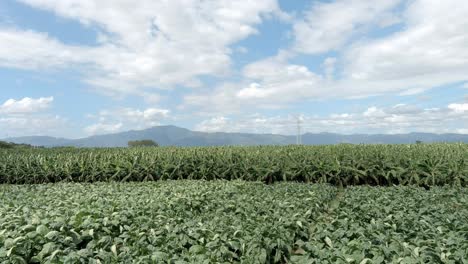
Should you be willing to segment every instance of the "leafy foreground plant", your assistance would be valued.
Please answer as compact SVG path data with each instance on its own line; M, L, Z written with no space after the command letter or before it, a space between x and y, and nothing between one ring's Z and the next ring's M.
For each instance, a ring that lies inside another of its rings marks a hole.
M268 185L238 181L162 181L149 183L102 183L92 184L0 185L0 262L6 263L239 263L466 263L468 254L468 189L435 187L428 191L414 187L360 187L340 189L326 185L314 185L291 183Z

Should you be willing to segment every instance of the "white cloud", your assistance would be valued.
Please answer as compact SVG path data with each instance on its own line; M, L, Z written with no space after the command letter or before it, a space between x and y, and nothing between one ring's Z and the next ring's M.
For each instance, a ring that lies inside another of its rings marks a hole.
M225 114L262 108L284 108L296 102L301 102L334 98L364 98L377 95L394 94L402 96L416 95L435 87L467 80L468 76L468 29L468 6L464 0L439 1L435 0L413 0L399 17L405 24L399 31L383 37L372 39L351 40L350 36L360 29L361 25L374 24L382 17L394 14L396 5L402 1L337 1L313 5L307 17L307 25L316 33L304 35L317 39L304 46L303 52L315 53L317 51L305 49L329 50L340 46L349 40L352 44L343 46L340 56L326 58L322 64L323 74L317 73L304 66L288 62L298 53L281 50L276 56L253 62L245 66L242 72L243 79L237 83L225 83L208 92L200 92L186 96L184 103L186 107L201 107L205 111L220 111ZM296 38L300 38L303 33L295 31ZM322 39L320 37L333 39L337 37L339 41ZM452 13L453 6L458 6ZM366 13L361 18L358 14ZM341 14L347 10L351 13Z
M217 132L221 131L225 132L229 131L229 129L228 122L229 122L228 118L221 116L217 117L215 117L208 120L205 120L195 126L195 131L213 132Z
M27 136L34 135L45 135L58 136L62 133L67 130L67 120L57 115L53 115L47 111L51 106L54 100L54 97L46 97L34 98L26 97L18 100L14 99L9 99L0 105L0 138L5 137Z
M34 113L42 111L49 108L54 99L53 97L42 97L37 99L26 97L20 100L10 99L4 102L0 107L0 114L23 114Z
M308 115L302 116L302 123L303 131L312 133L327 132L343 133L347 134L356 133L407 133L411 132L454 133L464 133L468 128L468 115L467 111L458 111L452 104L446 107L439 108L425 109L412 105L399 104L394 106L385 108L377 107L373 106L362 112L334 114L326 116L312 116ZM201 122L196 126L197 130L213 132L219 131L240 132L274 133L281 134L296 134L296 118L293 116L279 116L269 117L256 114L240 118L231 118L223 116L211 118Z
M418 87L420 88L413 88L407 89L399 93L400 96L408 96L420 94L428 90L428 87L424 88Z
M121 123L111 124L101 123L98 123L85 127L85 132L89 135L105 134L109 133L113 133L117 132L122 128L123 124Z
M324 61L322 65L322 67L324 70L324 74L327 80L332 80L334 77L335 70L335 66L337 61L337 59L333 57L327 57Z
M323 81L321 77L311 72L306 66L291 64L287 64L283 62L283 58L279 56L270 58L252 63L244 67L243 73L246 83L238 85L233 92L235 96L229 95L229 90L221 92L221 94L228 93L228 97L239 102L239 105L249 105L264 106L268 108L274 108L295 101L299 98L305 98L313 96L318 92L317 88L320 82ZM215 97L219 95L215 93Z
M463 134L468 134L468 128L464 128L466 129L458 129L457 128L456 133Z
M96 115L89 116L92 118L97 119L97 122L84 128L85 134L92 135L110 133L133 129L143 129L154 126L160 125L165 120L169 118L170 111L166 109L150 108L142 110L130 108L119 108L121 109L107 110L102 110Z
M28 115L14 115L0 116L0 138L5 137L31 136L34 135L62 136L67 126L67 120L59 116L46 114L37 115L26 114Z
M458 113L461 113L466 111L467 113L468 111L468 103L463 103L461 104L455 103L448 105L448 108Z
M273 59L267 59L246 66L243 71L244 80L240 83L226 83L222 84L211 91L198 92L184 96L184 101L182 107L185 109L196 108L200 112L206 111L208 112L217 111L221 113L232 113L242 111L249 111L253 108L276 109L284 107L288 104L296 101L320 96L324 91L320 89L321 77L309 71L306 67L299 65L286 65Z
M413 105L403 104L398 104L387 110L387 113L392 114L402 115L407 114L418 114L424 111L423 110L423 109Z
M279 116L273 117L267 117L257 114L245 116L242 119L238 119L219 116L208 119L201 122L195 126L195 131L212 132L234 132L255 133L272 133L276 134L285 133L291 133L288 129L290 127L294 127L296 120L292 120L291 117L283 117Z
M302 103L333 98L362 98L376 95L391 94L406 96L418 94L437 86L468 81L468 6L464 0L385 0L377 1L355 0L339 0L314 3L303 18L293 22L293 43L289 50L280 50L277 56L261 59L245 65L238 74L231 71L232 57L246 51L254 55L254 47L235 47L236 42L258 33L256 27L267 17L276 16L287 20L275 0L244 1L214 0L203 1L189 0L160 1L102 0L20 0L33 7L51 11L59 16L75 20L99 33L95 45L70 45L43 33L0 26L0 67L16 68L41 71L62 69L73 67L87 82L105 93L124 96L129 93L140 96L148 103L154 104L166 99L153 89L176 89L180 87L198 87L189 94L184 94L185 89L169 96L182 94L184 101L179 110L188 110L191 115L203 115L211 118L216 110L216 118L207 120L198 127L205 129L229 126L236 122L230 115L238 113L249 113L261 109L286 108ZM361 113L348 113L315 119L316 125L344 127L357 125L383 127L383 120L392 124L408 124L421 121L409 116L425 116L426 120L440 119L444 114L450 121L453 116L461 117L466 112L464 104L457 103L437 110L420 109L405 104L388 108L371 107ZM169 119L169 110L153 108L145 109L122 108L100 112L86 133L95 134L101 130L116 131L153 126ZM25 101L23 106L17 101L11 101L12 106L1 105L0 113L15 113L41 111L50 106L39 107ZM324 59L317 72L293 60L304 54L321 55L311 59ZM206 75L238 80L218 84L214 87L205 87L201 77ZM401 27L393 27L387 35L367 33L401 22ZM261 116L254 123L262 127L267 125L269 118ZM361 124L358 118L373 122Z
M261 85L257 83L252 83L246 88L244 88L240 90L237 94L238 97L243 98L264 98L268 96L268 94L272 94L271 93L270 91L261 90L260 87Z
M0 117L0 137L21 136L43 135L52 136L58 136L63 135L63 127L67 124L67 120L59 116L49 115L24 115L20 116L12 116Z
M76 46L66 45L41 33L0 28L0 66L33 69L40 69L52 67L68 67L76 64L89 66L85 71L87 82L108 93L141 93L141 90L152 88L168 89L177 85L192 86L200 86L199 76L208 75L222 76L230 72L231 52L230 45L257 32L255 26L261 23L264 17L276 13L279 17L283 16L275 0L243 1L220 0L216 1L155 1L147 0L139 1L121 0L115 1L105 0L101 1L89 0L21 0L25 3L34 7L52 11L60 16L76 20L85 25L99 29L98 46Z
M350 97L363 94L358 89L346 89L348 85L353 87L353 84L334 82L321 75L315 74L306 67L302 65L290 64L286 62L284 57L277 56L254 62L245 66L242 72L243 80L239 83L225 83L217 87L211 91L202 91L185 96L183 106L186 108L198 108L199 111L215 111L226 114L236 113L242 111L250 111L253 109L274 109L283 108L295 102L299 101L319 99L335 97Z
M170 111L166 109L150 108L143 110L134 109L130 108L123 108L112 111L106 110L100 112L99 115L102 119L102 117L109 118L107 117L113 118L132 121L143 121L148 122L148 125L153 125L152 122L156 122L161 119L168 117Z
M83 63L90 60L91 50L87 51L86 49L72 46L67 46L57 40L50 37L47 34L0 27L0 67L8 67L26 69L40 70L46 68L57 68Z
M294 49L300 52L313 54L325 52L338 49L345 45L347 42L359 32L364 30L372 24L377 24L381 21L380 26L388 26L399 21L391 11L402 1L400 0L382 0L378 1L358 0L339 0L332 2L318 2L313 5L311 9L307 11L303 20L297 21L294 25L295 46Z
M382 110L377 108L377 107L374 106L369 108L363 113L363 116L368 117L381 117L385 115L385 114Z
M163 96L158 95L160 94L150 93L143 93L139 95L143 97L143 98L146 103L154 105L155 104L159 103L163 98Z
M243 80L239 83L225 83L210 91L201 91L184 97L184 107L202 108L206 111L219 111L223 113L234 113L241 110L250 111L254 108L271 109L283 108L291 105L295 102L318 100L333 98L359 98L382 94L394 91L400 91L404 89L393 82L384 83L374 82L364 82L352 80L333 80L332 73L335 62L332 58L324 62L327 68L325 75L316 74L303 65L290 64L279 57L272 57L249 64L243 68Z
M346 52L347 66L345 73L348 78L357 80L386 82L391 81L403 81L412 86L432 87L451 82L461 81L467 79L468 65L468 18L468 6L464 0L449 0L445 1L431 0L419 0L413 1L404 14L406 25L404 30L380 39L359 43Z

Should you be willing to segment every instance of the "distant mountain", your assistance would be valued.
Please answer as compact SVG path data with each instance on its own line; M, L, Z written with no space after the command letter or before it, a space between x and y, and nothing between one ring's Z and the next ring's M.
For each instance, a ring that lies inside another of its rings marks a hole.
M16 143L23 143L38 146L52 147L57 146L96 147L126 147L128 141L146 139L154 140L163 146L209 146L232 145L281 145L294 144L297 138L293 136L269 134L234 133L221 133L223 132L212 133L192 131L187 129L174 126L159 126L141 130L135 130L112 134L94 136L78 139L72 139L58 138L43 136L35 136L11 138L4 139L4 141ZM429 133L389 134L377 134L373 135L361 134L346 135L330 133L319 133L315 134L307 133L302 136L302 144L313 145L347 143L357 144L362 143L370 144L373 143L386 143L390 144L407 143L413 143L419 140L423 142L463 142L468 143L468 135L464 134L435 134Z
M392 134L359 134L345 135L330 133L322 133L314 134L306 133L302 138L303 143L309 145L332 144L346 143L359 144L361 143L366 144L405 144L414 143L419 140L426 143L441 142L461 142L468 143L468 135L464 134L444 134L422 133Z

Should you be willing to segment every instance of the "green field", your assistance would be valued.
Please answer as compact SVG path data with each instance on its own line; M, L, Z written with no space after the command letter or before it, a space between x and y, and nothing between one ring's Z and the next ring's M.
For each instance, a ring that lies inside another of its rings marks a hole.
M356 145L343 144L334 146L243 147L99 149L18 149L0 150L0 263L358 263L468 263L468 144Z
M162 181L149 183L101 183L91 184L69 183L38 185L0 185L0 262L7 263L45 262L52 263L100 263L171 263L438 263L468 263L468 192L467 188L434 187L429 190L418 187L374 187L358 186L343 189L326 185L295 183L281 183L270 185L241 181Z
M456 186L468 186L468 144L424 144L402 145L354 145L342 144L333 146L310 146L222 147L180 148L170 147L125 149L26 149L0 150L0 183L21 184L62 182L135 181L146 181L192 179L214 180L214 179L258 181L269 183L280 181L292 181L314 183L328 183L339 186L358 185L366 184L383 186L402 185L437 186L449 185Z

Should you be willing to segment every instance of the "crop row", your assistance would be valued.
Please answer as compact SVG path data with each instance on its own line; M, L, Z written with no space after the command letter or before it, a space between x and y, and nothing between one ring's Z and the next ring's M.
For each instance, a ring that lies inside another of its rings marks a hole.
M68 183L41 185L0 185L0 263L235 263L468 263L468 189L453 187L435 187L428 191L415 186L385 187L356 186L344 189L330 186L293 183L282 183L270 185L240 181L162 181L150 183L98 183L94 184Z
M439 186L443 185L468 186L468 144L425 144L403 145L354 145L342 144L333 146L285 146L177 148L173 147L128 149L58 149L4 150L0 151L0 183L26 184L37 183L69 182L146 181L189 179L215 180L216 179L258 181L269 183L280 181L293 181L315 183L327 183L340 186L369 184L386 186L399 185Z

